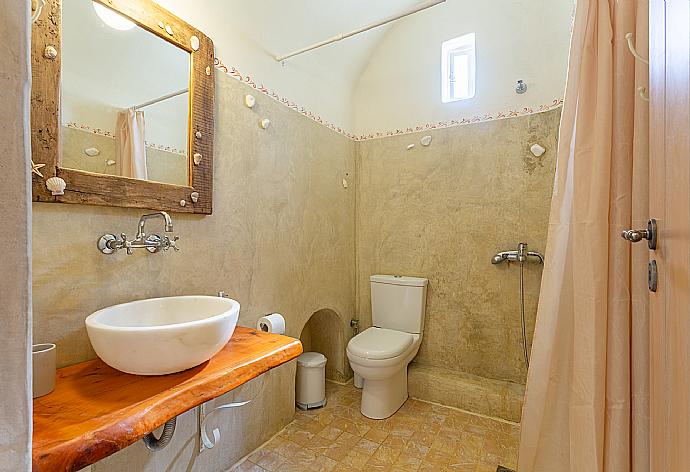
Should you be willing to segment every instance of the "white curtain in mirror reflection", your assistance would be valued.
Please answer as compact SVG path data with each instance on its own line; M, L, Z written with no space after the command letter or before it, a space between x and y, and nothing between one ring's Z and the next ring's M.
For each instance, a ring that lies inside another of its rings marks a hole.
M117 156L117 161L120 168L118 172L121 176L145 180L148 179L146 156L145 131L145 121L143 112L131 108L118 112L116 126Z

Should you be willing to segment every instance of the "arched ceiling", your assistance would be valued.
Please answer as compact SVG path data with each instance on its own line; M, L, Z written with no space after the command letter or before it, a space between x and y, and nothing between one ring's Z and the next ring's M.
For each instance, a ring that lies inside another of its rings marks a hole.
M428 53L445 38L436 37L444 24L448 34L469 22L475 29L484 24L490 33L487 38L508 44L517 36L523 43L530 38L553 43L568 27L562 22L571 0L541 0L537 2L490 2L475 4L470 0L452 0L398 21L287 60L281 65L275 57L402 12L411 7L423 4L425 0L156 0L161 5L207 34L214 42L217 57L227 66L235 67L243 77L250 76L256 84L265 87L282 99L307 111L318 119L353 132L357 131L355 113L364 114L382 104L380 93L400 84L397 78L410 79L419 74L437 70L437 66L423 67L418 59L410 63L401 63L400 57L411 57L412 50L420 50L427 61L439 59L436 53ZM499 62L520 61L507 75L526 74L524 65L539 65L545 61L526 61L507 50L509 58L493 53ZM472 112L493 112L513 105L514 100L500 106L481 103L482 108ZM413 92L436 90L438 80L431 77L432 84L421 85ZM416 124L418 108L414 108L414 115L395 127ZM372 77L371 69L390 68L392 73ZM399 97L411 96L408 90L400 94L388 108L397 110ZM361 92L363 82L375 84L368 96ZM431 42L433 47L424 53L422 44ZM543 5L559 4L554 13ZM533 54L534 48L528 48L526 54ZM510 87L503 87L511 97ZM536 83L531 92L538 91ZM498 28L501 22L509 24ZM546 76L553 73L547 68Z
M236 0L204 0L215 11L227 11L227 21L237 33L241 34L271 57L288 52L351 30L400 12L425 0L339 0L335 1L313 0L264 0L258 1ZM324 78L354 84L368 61L372 51L391 25L387 25L287 60L286 67L305 69Z
M373 51L390 26L384 26L288 60L282 65L274 60L276 56L360 27L424 2L424 0L196 0L155 0L160 4L206 33L214 42L218 56L229 66L233 66L282 95L342 126L349 128L352 124L352 95L361 74L365 68Z

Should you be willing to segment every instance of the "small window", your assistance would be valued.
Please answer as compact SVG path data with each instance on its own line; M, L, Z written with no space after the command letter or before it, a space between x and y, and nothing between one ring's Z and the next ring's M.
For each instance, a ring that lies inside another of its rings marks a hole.
M465 35L443 42L442 47L442 101L444 103L473 98L475 93L475 70L476 66L475 45L475 33L470 33Z

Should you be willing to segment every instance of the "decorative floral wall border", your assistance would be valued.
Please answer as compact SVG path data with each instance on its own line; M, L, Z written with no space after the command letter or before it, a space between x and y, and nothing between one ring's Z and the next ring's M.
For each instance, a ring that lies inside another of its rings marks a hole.
M404 129L399 129L382 132L371 133L359 136L354 139L361 141L413 133L430 130L447 128L457 126L505 119L545 112L561 106L563 102L563 98L557 98L547 105L541 105L537 108L529 107L525 107L520 110L511 110L494 114L475 115L470 118L462 118L454 120L440 121L417 126L413 128L409 127Z
M358 137L340 127L329 122L300 106L294 102L286 98L282 97L274 91L266 87L262 84L258 84L248 75L244 75L238 71L235 67L225 65L217 56L214 60L214 64L217 69L230 76L248 85L254 89L272 98L287 107L338 133L356 141Z
M115 135L111 131L100 128L93 128L85 123L67 122L65 126L69 128L88 132L95 135L115 139ZM170 146L145 141L145 147L152 149L162 151L182 156L187 156L187 151Z
M548 111L561 106L563 102L563 98L557 98L548 104L543 104L536 107L527 107L495 113L490 113L444 121L430 122L417 126L357 135L346 130L328 121L266 87L262 84L258 84L248 75L244 75L234 67L225 65L220 59L215 58L214 63L217 69L275 100L285 106L295 111L319 124L328 128L354 141L363 141L433 130L524 116ZM84 123L69 122L66 126L70 128L85 131L104 137L116 138L112 132L99 128L92 128ZM153 143L146 141L146 147L183 156L187 155L186 150L182 150L169 146Z
M356 135L328 121L290 100L261 84L257 84L249 75L245 75L232 66L227 66L218 58L214 58L214 64L217 69L277 101L285 106L342 135L354 141L364 141L368 140L414 133L418 132L498 120L511 118L545 112L561 106L563 102L563 98L557 98L548 104L543 104L536 107L525 107L519 110L510 110L492 114L476 115L469 117L464 117L452 120L433 122L417 126L360 135Z

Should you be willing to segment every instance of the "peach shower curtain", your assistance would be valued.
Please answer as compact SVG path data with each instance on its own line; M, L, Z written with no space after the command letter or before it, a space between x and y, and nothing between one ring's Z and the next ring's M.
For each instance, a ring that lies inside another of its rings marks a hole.
M116 124L116 129L117 163L119 171L119 175L132 178L147 180L147 168L145 138L145 122L143 112L131 108L118 112Z
M647 55L647 0L577 0L567 84L562 117L556 173L543 278L524 406L518 472L620 472L649 470L648 416L648 302L646 284L647 252L643 242L634 247L619 237L622 229L645 226L648 215L648 104L640 97L636 87L648 85L646 65L634 59L627 47L625 35L631 31L639 52Z

